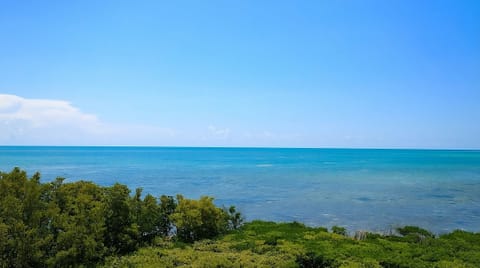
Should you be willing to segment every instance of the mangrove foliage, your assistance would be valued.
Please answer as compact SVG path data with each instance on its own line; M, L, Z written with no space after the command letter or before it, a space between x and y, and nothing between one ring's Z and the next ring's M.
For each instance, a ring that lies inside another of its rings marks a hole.
M86 181L66 182L61 178L41 184L39 174L28 177L25 171L16 168L9 172L0 174L0 267L231 267L480 267L480 234L458 230L447 234L435 235L424 229L413 226L401 227L388 234L358 232L351 238L346 229L340 226L334 226L329 230L323 227L309 227L297 222L289 223L280 223L257 221L243 223L242 215L233 207L223 208L216 206L212 197L205 196L195 200L180 196L163 196L143 195L140 188L132 192L127 186L121 184L105 187Z

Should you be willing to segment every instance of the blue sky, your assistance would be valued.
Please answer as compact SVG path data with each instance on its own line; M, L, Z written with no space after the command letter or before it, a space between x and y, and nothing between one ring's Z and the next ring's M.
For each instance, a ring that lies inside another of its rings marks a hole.
M480 148L480 1L374 1L370 0L332 1L7 1L0 1L0 126L0 144L73 145L247 146L306 147L444 148Z

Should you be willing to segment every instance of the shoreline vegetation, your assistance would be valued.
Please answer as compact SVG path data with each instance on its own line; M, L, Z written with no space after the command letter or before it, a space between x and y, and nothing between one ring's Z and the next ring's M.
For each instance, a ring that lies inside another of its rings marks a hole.
M297 222L281 223L258 221L244 222L242 216L234 207L220 208L213 203L213 198L205 196L197 200L185 198L181 195L155 197L149 194L143 196L141 188L134 191L121 184L105 187L86 181L66 182L61 178L41 184L39 172L30 177L18 167L10 172L0 172L0 267L230 267L480 267L480 233L457 230L447 234L437 235L419 227L409 226L398 228L387 234L357 231L354 236L349 236L345 228L336 225L329 230L323 227L309 227Z

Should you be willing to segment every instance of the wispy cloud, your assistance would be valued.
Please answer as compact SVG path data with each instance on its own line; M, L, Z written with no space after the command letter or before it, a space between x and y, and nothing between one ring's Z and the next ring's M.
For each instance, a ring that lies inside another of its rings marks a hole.
M231 132L232 131L228 128L221 128L211 125L208 128L211 137L221 139L225 139L229 137Z
M99 122L95 115L84 113L79 110L66 101L37 99L27 99L12 95L0 94L0 119L5 124L15 123L20 121L32 127L37 128L56 124L76 126L97 126Z
M35 99L28 99L13 95L0 94L0 144L34 144L57 145L68 144L82 145L86 144L123 145L129 144L134 145L161 144L176 135L172 129L146 125L125 124L121 125L110 124L106 122L102 122L96 115L83 112L67 101L59 100Z
M213 125L197 129L184 126L183 131L176 129L150 124L140 124L124 122L119 124L114 124L101 120L97 115L83 111L66 100L35 99L25 98L14 95L0 94L0 145L125 145L208 146L278 146L291 139L266 130L252 130L245 132L241 130L233 131L228 127Z

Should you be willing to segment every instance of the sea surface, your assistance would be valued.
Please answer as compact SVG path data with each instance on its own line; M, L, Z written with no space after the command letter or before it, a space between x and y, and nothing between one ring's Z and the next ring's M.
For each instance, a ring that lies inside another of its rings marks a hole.
M457 229L480 232L480 151L440 150L383 150L361 149L282 149L260 148L203 148L159 147L34 147L0 146L0 170L6 172L17 166L28 171L30 176L37 171L41 173L43 182L50 181L58 177L65 177L67 181L88 180L106 186L119 182L133 188L142 187L144 192L159 196L163 194L174 195L180 193L189 198L197 198L203 195L214 196L217 205L235 205L245 216L247 220L299 221L312 226L344 226L351 232L358 230L385 232L402 225L416 225L440 234Z

